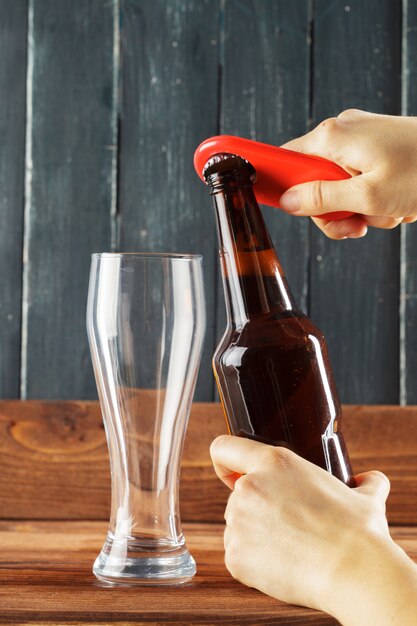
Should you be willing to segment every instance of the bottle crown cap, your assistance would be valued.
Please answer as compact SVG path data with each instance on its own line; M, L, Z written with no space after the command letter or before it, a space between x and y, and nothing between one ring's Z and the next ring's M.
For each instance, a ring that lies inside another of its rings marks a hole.
M256 172L253 166L245 159L237 155L230 153L220 153L214 155L208 160L203 169L202 175L206 182L207 183L212 182L214 177L217 179L221 177L226 176L230 173L238 177L242 175L246 178L248 177L252 183L256 180Z

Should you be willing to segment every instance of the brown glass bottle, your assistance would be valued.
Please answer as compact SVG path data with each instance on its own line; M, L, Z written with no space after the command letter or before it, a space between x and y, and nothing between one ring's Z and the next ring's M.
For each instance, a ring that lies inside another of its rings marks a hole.
M340 430L342 413L329 361L325 340L321 331L296 306L281 267L252 188L256 172L245 160L231 155L219 155L210 161L204 173L214 198L220 246L220 257L228 321L226 331L214 355L213 367L229 430L233 434L249 437L269 444L286 446L305 458L330 472L349 485L353 484L352 472L344 440Z

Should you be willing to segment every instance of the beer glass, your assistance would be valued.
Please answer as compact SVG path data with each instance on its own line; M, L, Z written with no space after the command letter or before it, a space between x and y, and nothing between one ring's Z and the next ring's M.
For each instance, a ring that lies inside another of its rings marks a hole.
M106 540L93 568L94 574L101 580L115 584L178 584L189 580L196 572L195 562L187 549L181 527L178 492L182 448L199 366L205 328L205 310L201 256L179 254L101 253L92 255L87 311L87 331L110 457L112 497L110 521Z

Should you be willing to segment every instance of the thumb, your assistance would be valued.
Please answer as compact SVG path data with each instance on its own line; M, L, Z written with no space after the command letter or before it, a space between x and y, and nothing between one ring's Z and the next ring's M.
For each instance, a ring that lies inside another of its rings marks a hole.
M210 449L210 453L216 474L229 488L233 489L234 484L241 475L250 472L257 463L260 454L268 445L247 438L227 435L221 435L212 442Z
M365 182L363 174L351 178L338 181L324 181L318 180L293 186L282 195L280 201L280 208L287 212L298 215L311 216L319 216L328 213L332 213L341 211L345 212L365 214L369 212L365 198L364 188Z
M355 480L357 486L355 490L364 494L375 497L384 503L389 495L390 487L390 482L386 475L379 471L374 470L356 475Z

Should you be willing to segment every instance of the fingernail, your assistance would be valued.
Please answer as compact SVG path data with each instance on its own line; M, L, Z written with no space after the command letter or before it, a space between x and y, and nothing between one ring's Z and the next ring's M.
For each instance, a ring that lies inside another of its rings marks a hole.
M347 235L348 238L352 238L354 239L363 237L366 233L359 232L352 232Z
M299 193L296 191L287 191L282 195L280 202L280 207L286 211L291 212L297 212L300 208Z

